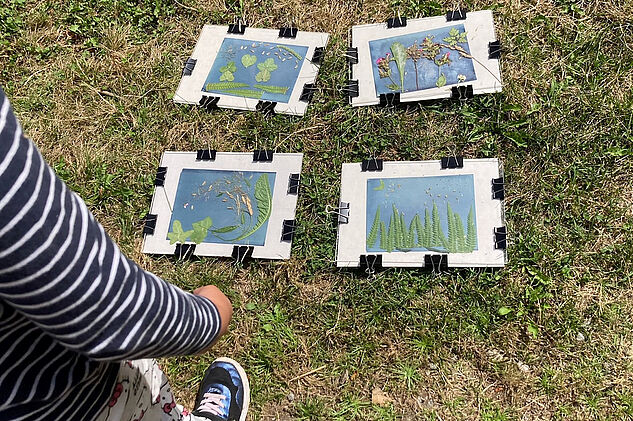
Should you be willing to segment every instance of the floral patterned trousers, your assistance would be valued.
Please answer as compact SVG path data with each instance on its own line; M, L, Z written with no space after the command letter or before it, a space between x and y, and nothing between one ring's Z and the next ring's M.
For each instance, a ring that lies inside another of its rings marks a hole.
M96 421L138 421L142 420L153 421L209 421L205 418L194 416L180 405L176 404L167 378L155 360L146 359L142 360L127 361L121 364L117 381L110 401L98 416Z

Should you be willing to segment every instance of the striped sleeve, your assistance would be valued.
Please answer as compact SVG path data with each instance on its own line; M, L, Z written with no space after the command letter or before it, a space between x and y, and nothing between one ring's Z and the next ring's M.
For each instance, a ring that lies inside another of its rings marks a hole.
M219 333L220 316L216 307L208 299L187 293L139 267L123 255L78 196L69 190L44 161L34 144L25 138L4 94L0 88L0 299L16 309L65 347L95 360L115 360L157 357L195 353L209 346Z

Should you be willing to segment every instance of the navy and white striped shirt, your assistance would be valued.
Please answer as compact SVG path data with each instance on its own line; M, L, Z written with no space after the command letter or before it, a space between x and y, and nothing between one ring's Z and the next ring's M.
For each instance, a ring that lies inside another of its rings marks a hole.
M120 360L190 354L204 350L216 337L220 328L220 317L216 308L208 299L187 293L142 269L125 257L96 221L81 199L67 188L44 161L34 144L24 137L4 93L0 88L0 420L92 420L107 403L113 390Z

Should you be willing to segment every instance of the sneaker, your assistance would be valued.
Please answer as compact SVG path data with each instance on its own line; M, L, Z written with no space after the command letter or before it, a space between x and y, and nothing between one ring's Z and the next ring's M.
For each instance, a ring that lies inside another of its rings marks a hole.
M208 368L199 389L194 408L193 415L207 418L213 421L245 421L250 400L250 387L245 371L236 361L228 358L218 358Z

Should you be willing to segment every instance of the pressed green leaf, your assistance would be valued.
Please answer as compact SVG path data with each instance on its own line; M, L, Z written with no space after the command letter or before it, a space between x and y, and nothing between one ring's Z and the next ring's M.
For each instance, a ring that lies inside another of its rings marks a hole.
M275 71L279 67L275 63L274 59L268 58L262 63L257 64L257 68L261 71L256 74L256 82L266 82L270 80L271 76L271 72Z
M262 94L262 90L244 89L232 89L228 90L224 90L223 92L229 94L246 97L251 98L261 98Z
M216 90L235 89L250 86L246 83L238 82L218 82L216 83L207 83L205 86L206 90L210 91L211 90Z
M404 75L406 62L407 58L406 49L402 43L398 42L394 42L391 46L391 50L399 72L400 80L400 88L403 89L404 85Z
M182 225L179 220L175 220L172 227L172 232L168 232L168 238L170 241L170 245L178 242L182 243L186 242L187 238L194 232L193 230L183 231Z
M221 81L229 81L229 82L234 80L234 76L233 73L227 71L227 72L222 73L222 74L219 79Z
M227 233L233 231L239 227L238 225L233 225L231 226L227 226L216 229L210 230L214 233Z
M202 228L203 229L209 229L212 225L212 220L211 218L207 216L206 218L200 221L193 223L192 225L194 229L194 230L198 227Z
M205 229L194 229L192 234L190 236L191 241L192 241L197 244L198 244L202 243L205 239L208 233L209 232Z
M225 73L225 72L229 72L234 73L237 69L235 62L231 61L232 62L228 62L224 67L223 65L220 69L220 72Z
M261 71L266 70L270 72L271 72L277 69L278 67L275 63L274 59L270 58L268 58L262 63L258 63L257 68Z
M241 57L241 59L242 65L246 68L247 68L256 63L257 59L258 58L254 55L246 54Z
M235 239L237 240L241 240L248 237L254 233L269 220L272 209L272 195L267 174L262 174L255 184L255 198L257 202L258 214L257 222L252 229Z
M380 224L380 207L377 207L374 220L366 241L367 245L367 250L373 247L376 242L378 236Z
M257 82L266 82L270 80L271 76L271 75L270 71L266 70L261 70L261 71L257 73L255 78Z
M289 89L288 87L268 85L267 85L256 84L252 86L255 88L260 89L266 92L276 94L286 94L287 90Z
M436 81L436 85L438 88L446 85L446 77L442 72L441 74Z
M282 49L287 51L297 58L297 59L302 60L303 58L301 55L294 50L292 48L281 45L277 45L278 48Z
M388 241L387 235L387 231L385 223L382 220L380 223L380 247L382 250L386 250Z

